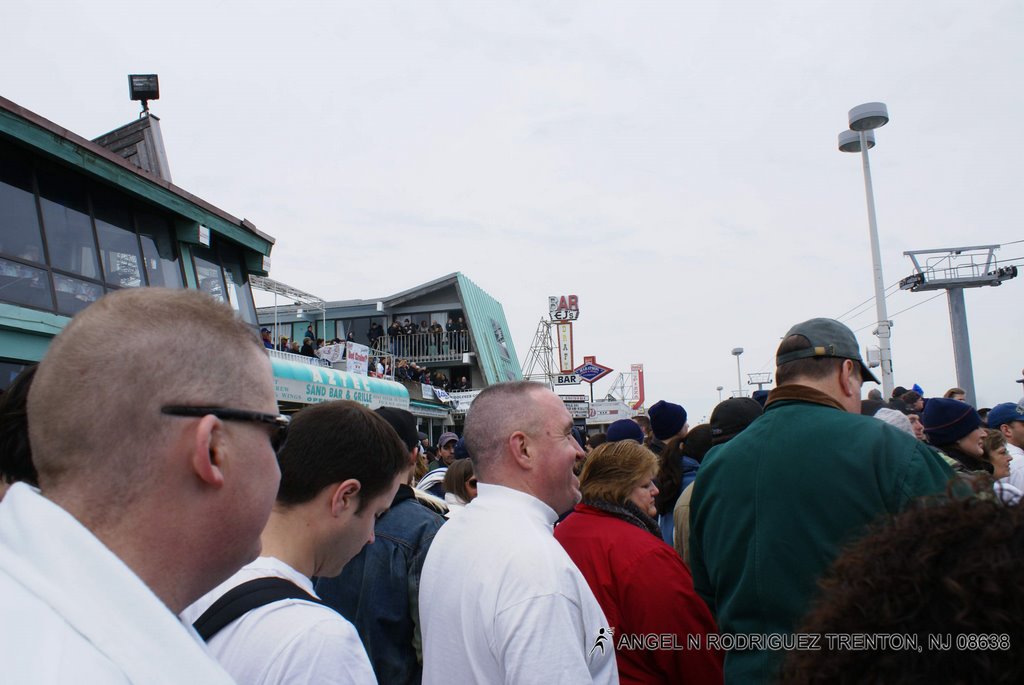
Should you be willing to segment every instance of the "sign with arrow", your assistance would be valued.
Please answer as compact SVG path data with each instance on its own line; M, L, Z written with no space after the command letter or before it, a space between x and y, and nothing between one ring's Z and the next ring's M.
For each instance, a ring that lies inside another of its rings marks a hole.
M602 365L596 362L595 356L584 356L584 363L574 369L574 373L583 381L591 384L597 380L611 373L613 369Z

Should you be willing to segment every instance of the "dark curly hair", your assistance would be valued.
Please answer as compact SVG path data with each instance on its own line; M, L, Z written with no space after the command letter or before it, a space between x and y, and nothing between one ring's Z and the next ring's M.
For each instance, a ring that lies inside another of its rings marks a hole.
M1024 661L1020 656L1024 633L1024 507L1004 505L992 495L992 479L983 475L972 482L975 496L922 500L917 506L875 527L872 533L846 548L820 583L821 595L797 632L804 633L886 634L917 635L920 649L876 651L829 650L824 639L820 651L791 651L782 671L782 684L837 683L1024 683ZM929 644L929 635L951 636L950 649L939 649ZM979 648L978 641L960 640L968 635L994 639L994 649Z

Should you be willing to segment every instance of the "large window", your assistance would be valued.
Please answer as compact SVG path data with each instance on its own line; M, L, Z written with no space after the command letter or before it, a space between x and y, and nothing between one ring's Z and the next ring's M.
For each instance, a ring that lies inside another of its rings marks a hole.
M221 247L221 256L226 280L229 303L243 319L253 324L257 323L255 308L247 273L242 262L242 253L236 248L229 250Z
M359 344L370 345L369 334L370 326L372 322L376 322L382 326L382 330L386 333L387 324L388 324L386 317L369 317L367 318L361 318L341 320L337 322L340 337L344 340L346 335L350 332L354 334L354 341Z
M49 275L45 270L28 266L24 264L0 258L0 299L5 301L41 309L52 309L53 303L50 287Z
M81 180L68 172L56 169L42 169L38 174L44 230L50 255L50 263L53 268L95 280L99 278L99 268L96 244L88 209L88 199L85 187Z
M102 261L105 283L120 287L138 287L145 284L141 263L139 240L134 228L132 213L123 201L106 193L95 192L93 196L94 216Z
M44 263L43 250L30 163L27 158L10 145L0 141L0 254L36 263Z
M221 302L227 303L226 291L223 272L216 255L211 249L199 247L193 247L192 251L199 288Z
M72 316L89 304L99 299L105 292L100 285L85 280L68 277L58 273L54 273L54 286L57 296L57 311L62 314Z
M156 213L145 210L135 212L148 281L151 286L178 288L183 286L181 271L168 219Z
M153 286L179 288L185 286L172 214L110 186L91 181L75 170L32 155L0 135L0 301L71 315L113 290L130 287ZM232 307L242 319L255 325L257 321L242 248L214 236L212 248L195 247L192 254L199 288Z
M247 274L241 261L241 252L235 248L214 244L215 249L200 247L194 247L192 251L199 288L221 301L230 304L243 320L253 324L257 323L255 309Z

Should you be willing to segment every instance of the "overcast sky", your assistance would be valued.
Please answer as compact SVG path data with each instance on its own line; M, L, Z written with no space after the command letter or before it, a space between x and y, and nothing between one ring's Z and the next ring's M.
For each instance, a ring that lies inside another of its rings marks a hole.
M645 364L648 406L660 398L682 403L696 423L738 383L732 347L743 347L742 374L771 370L778 340L793 323L813 317L843 315L863 346L875 344L872 269L860 156L838 153L836 139L853 105L884 101L892 115L871 155L885 285L913 272L904 250L1001 243L998 258L1024 265L1024 228L1020 219L1024 51L1024 5L1010 0L840 3L798 2L413 1L399 2L64 2L19 0L6 5L0 56L0 94L83 136L94 137L133 119L139 106L127 100L127 73L159 73L162 98L151 106L161 120L174 183L276 236L270 277L329 299L378 298L459 270L502 303L522 363L550 295L578 294L582 313L575 329L577 364L586 353L618 371ZM1024 275L999 287L968 290L966 300L979 405L1019 399L1024 358ZM896 383L938 395L956 382L945 294L894 291L888 299ZM595 386L598 397L608 391L615 374Z

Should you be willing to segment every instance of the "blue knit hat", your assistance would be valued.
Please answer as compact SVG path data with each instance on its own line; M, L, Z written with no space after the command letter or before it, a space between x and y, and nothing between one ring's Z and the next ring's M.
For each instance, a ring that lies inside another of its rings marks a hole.
M621 419L612 423L607 430L607 442L616 442L629 439L634 440L639 443L643 442L645 436L639 425L631 419Z
M982 425L982 421L976 410L970 404L957 400L942 398L930 398L920 418L929 441L933 445L938 446L949 445L964 437Z
M664 441L679 433L685 425L687 420L686 410L680 405L661 400L654 404L648 411L652 431L656 439Z

